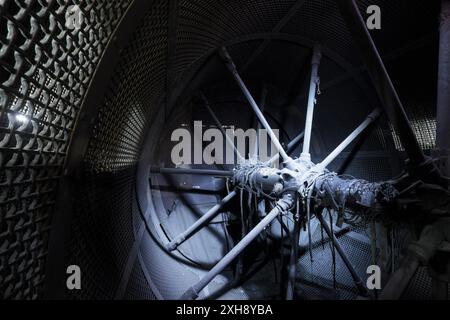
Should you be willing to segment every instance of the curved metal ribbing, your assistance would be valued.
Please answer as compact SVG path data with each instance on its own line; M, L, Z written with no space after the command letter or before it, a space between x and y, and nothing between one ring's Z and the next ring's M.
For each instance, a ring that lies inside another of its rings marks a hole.
M138 298L146 298L152 295L150 288L146 293L127 286L130 274L126 274L122 282L127 267L132 278L138 275L143 278L143 271L138 261L129 261L128 257L132 248L136 235L136 229L133 225L133 215L139 214L134 204L134 183L137 163L143 138L160 100L165 91L168 15L168 1L154 1L138 25L130 40L121 51L120 59L117 65L98 114L84 159L83 181L76 196L76 203L84 204L76 208L72 227L69 257L69 261L79 264L89 278L85 279L86 287L80 292L73 292L73 298L93 298L112 299L122 285L127 291L126 297L131 298L129 291L139 294ZM137 283L133 279L130 284Z
M0 298L13 299L33 299L41 297L44 282L49 233L51 229L52 211L54 207L56 191L71 137L85 94L109 38L129 5L130 1L111 1L7 0L0 3ZM80 30L72 30L66 26L66 12L71 5L78 5L84 15L84 22Z

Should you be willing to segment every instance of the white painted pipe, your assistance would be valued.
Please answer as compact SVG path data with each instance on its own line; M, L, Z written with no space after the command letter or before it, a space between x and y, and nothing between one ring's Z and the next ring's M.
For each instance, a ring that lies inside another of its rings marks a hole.
M277 137L271 128L257 104L239 74L235 65L226 49L222 48L220 51L220 55L225 62L227 67L234 77L241 90L252 108L257 117L263 126L267 131L272 142L275 146L277 150L285 162L291 159L287 154L283 148Z
M337 156L345 150L363 131L381 115L382 109L375 109L361 124L333 151L319 164L315 167L318 168L325 169L331 162L335 160Z
M310 86L309 90L307 110L305 126L305 135L303 145L303 150L301 156L302 159L309 160L311 159L310 152L310 145L312 133L312 126L313 122L314 110L316 99L316 95L319 78L318 73L321 57L321 48L320 44L315 44L313 50L311 73Z

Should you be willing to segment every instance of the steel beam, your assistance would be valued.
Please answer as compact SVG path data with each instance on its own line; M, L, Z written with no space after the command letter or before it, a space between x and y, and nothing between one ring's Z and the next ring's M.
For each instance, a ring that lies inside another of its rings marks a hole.
M229 194L213 207L199 219L190 227L182 233L175 237L173 240L166 244L166 249L169 251L174 251L179 246L183 243L190 238L204 227L214 218L218 215L225 204L227 203L237 195L237 191L233 191Z
M283 198L278 201L276 207L253 229L231 250L197 283L189 288L180 298L180 300L193 300L197 298L202 290L234 260L253 242L260 233L264 231L266 227L270 225L278 216L292 207L294 203L294 199L292 194L286 194Z
M266 130L272 142L275 146L277 150L285 162L291 159L287 154L270 126L247 87L240 76L234 63L231 57L225 47L222 47L219 51L220 56L224 61L228 69L235 79L238 85L249 103L258 119L263 126Z
M319 79L318 72L322 55L321 50L321 45L317 43L314 45L311 64L311 72L309 92L308 99L307 111L305 125L305 134L303 144L303 150L300 157L302 159L311 160L310 151L310 144L312 132L313 117L314 113L314 109L316 102L316 96L317 88L319 83Z
M151 173L157 174L182 175L201 175L221 177L233 177L234 174L233 171L216 170L208 169L195 169L173 168L168 168L152 167L150 170Z
M302 140L304 136L304 132L302 132L289 142L287 146L287 150L286 151L288 155L294 151L294 150ZM279 160L280 155L278 153L272 157L267 163L268 165L272 165L274 163Z
M412 170L422 178L427 178L445 185L439 171L432 161L425 156L417 140L404 109L383 62L356 4L354 0L336 0L340 11L352 35L354 41L362 53L361 57L366 67L388 117L396 129L408 155Z
M233 150L238 159L238 162L241 163L245 162L245 158L241 155L237 149L233 140L228 136L221 123L212 109L207 98L206 97L203 93L200 93L200 96L203 102L205 107L209 113L213 120L216 126L222 133L223 134L226 141L230 146Z
M450 176L450 94L450 0L442 0L441 10L440 27L439 63L437 105L437 126L436 147L441 157L441 169L448 176Z
M333 245L338 253L342 259L346 267L350 273L358 290L360 294L366 296L367 294L367 290L363 283L362 279L360 278L347 256L341 246L337 238L330 228L328 224L323 217L321 211L320 213L316 213L316 215L328 236L332 241Z
M363 123L356 128L343 142L324 159L321 163L316 166L323 169L324 169L350 145L361 133L375 121L378 119L381 114L381 109L375 109L363 122Z

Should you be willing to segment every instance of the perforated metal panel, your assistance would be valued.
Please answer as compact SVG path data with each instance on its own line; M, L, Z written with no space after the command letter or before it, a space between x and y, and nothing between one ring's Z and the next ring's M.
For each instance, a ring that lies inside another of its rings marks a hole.
M76 122L86 90L108 40L130 1L117 1L8 0L0 2L0 211L0 297L14 299L34 299L40 297L44 279L48 237L57 184L68 147L68 143ZM82 11L85 18L80 30L70 30L66 25L66 12L69 6L77 4Z
M136 164L139 158L141 145L150 121L166 88L166 74L168 7L167 1L154 1L121 53L119 62L114 71L113 80L109 85L93 129L84 161L84 181L76 200L81 205L77 207L72 228L72 235L69 256L70 261L77 264L91 276L84 279L86 286L81 292L72 292L73 298L81 299L92 298L110 299L114 298L120 284L137 231L134 228L132 220L135 200L135 186ZM136 261L131 261L133 267L129 285L125 284L127 294L123 297L130 299L137 298L142 299L153 297L150 289L144 290L147 282L143 276L140 264Z
M426 267L419 267L415 275L411 280L402 297L402 299L409 300L426 300L431 298L431 279L428 274Z
M222 45L228 40L251 34L268 32L272 31L276 25L289 11L295 2L294 0L271 1L217 1L213 2L206 0L182 0L178 2L178 8L175 49L172 67L174 81L178 79L185 70L205 53Z
M143 137L148 124L166 87L166 68L168 33L168 1L155 1L150 11L145 17L134 34L133 38L122 52L120 62L115 71L114 80L110 85L96 122L85 161L90 169L95 172L109 172L135 165L138 158Z
M436 116L434 112L428 108L424 108L424 106L418 106L415 108L410 108L409 113L410 117L411 125L415 133L419 143L422 149L427 150L433 150L436 146ZM395 131L391 125L391 129L395 144L396 149L400 151L404 151L405 150L402 144L398 135Z

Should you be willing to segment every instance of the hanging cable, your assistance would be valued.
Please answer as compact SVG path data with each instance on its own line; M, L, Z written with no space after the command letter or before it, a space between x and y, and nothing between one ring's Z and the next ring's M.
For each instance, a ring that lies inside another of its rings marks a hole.
M334 238L330 238L331 242L330 241L331 246L332 262L333 284L333 288L336 289L336 254L335 247ZM328 210L330 223L331 234L334 234L334 228L332 212Z

